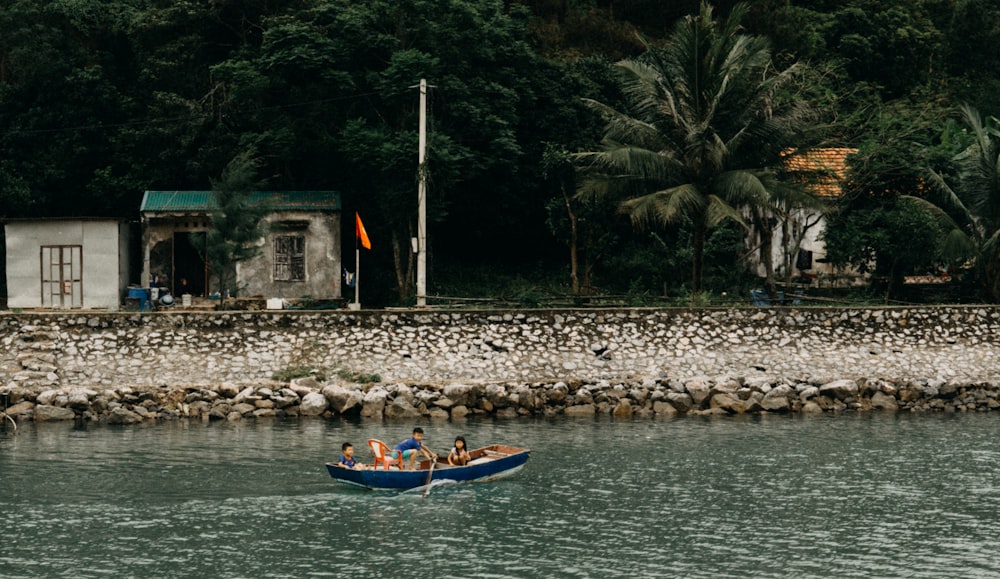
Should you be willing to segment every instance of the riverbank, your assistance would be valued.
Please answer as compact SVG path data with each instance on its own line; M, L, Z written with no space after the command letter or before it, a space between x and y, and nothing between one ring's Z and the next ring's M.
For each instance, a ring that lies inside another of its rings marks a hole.
M197 386L138 389L123 387L99 390L83 388L49 389L37 393L11 385L0 387L0 403L6 404L6 414L17 421L32 420L38 422L72 420L118 424L185 419L233 421L266 417L347 417L379 420L462 419L472 415L501 417L564 415L582 417L610 415L620 418L694 416L757 413L800 413L811 414L878 411L901 412L988 412L1000 408L1000 384L953 381L892 383L888 381L840 379L824 383L781 381L770 377L702 377L683 382L640 381L634 382L474 383L424 384L323 384L309 377L282 384L240 387L231 383L212 388Z
M868 411L987 411L996 408L1000 394L1000 308L993 305L883 308L663 308L496 311L399 311L119 313L67 312L0 313L0 408L15 418L39 420L78 419L117 423L181 418L230 420L269 416L359 416L367 418L460 418L464 416L570 415L663 416L717 413ZM318 378L279 382L279 377L309 373Z

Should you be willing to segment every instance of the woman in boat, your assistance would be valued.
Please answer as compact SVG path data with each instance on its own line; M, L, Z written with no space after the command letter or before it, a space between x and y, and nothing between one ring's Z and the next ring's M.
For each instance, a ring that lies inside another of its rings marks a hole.
M451 450L448 456L448 463L453 466L464 466L469 462L471 458L467 448L466 442L463 436L457 436L455 440L454 446Z

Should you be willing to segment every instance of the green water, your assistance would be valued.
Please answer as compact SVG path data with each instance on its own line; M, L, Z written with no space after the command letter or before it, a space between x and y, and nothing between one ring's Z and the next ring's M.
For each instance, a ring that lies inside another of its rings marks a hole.
M898 416L877 414L811 417L688 418L676 420L495 420L423 423L430 447L442 453L456 434L465 434L472 447L498 442L530 447L533 454L525 469L510 479L478 485L435 487L429 495L365 491L332 482L322 465L349 439L367 459L364 440L373 436L393 443L407 436L412 424L327 422L319 420L73 428L71 424L23 424L16 435L0 433L0 577L566 577L1000 577L1000 414Z

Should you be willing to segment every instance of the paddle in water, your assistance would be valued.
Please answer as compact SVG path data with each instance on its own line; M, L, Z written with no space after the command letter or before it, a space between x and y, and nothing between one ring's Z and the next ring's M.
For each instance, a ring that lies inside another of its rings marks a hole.
M436 457L431 459L431 462L425 487L426 487L422 496L422 498L425 498L429 492L431 487L431 480L435 464L436 464Z

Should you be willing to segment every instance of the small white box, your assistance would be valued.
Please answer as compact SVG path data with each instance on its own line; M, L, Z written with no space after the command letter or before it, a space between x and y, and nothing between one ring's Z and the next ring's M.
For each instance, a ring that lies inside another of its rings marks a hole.
M266 305L266 309L271 310L279 310L283 309L284 300L281 298L268 298Z

